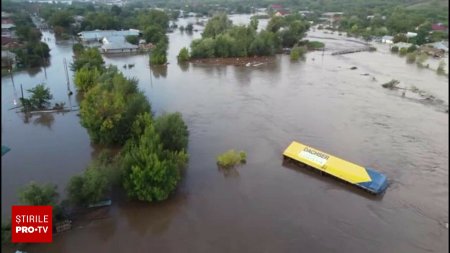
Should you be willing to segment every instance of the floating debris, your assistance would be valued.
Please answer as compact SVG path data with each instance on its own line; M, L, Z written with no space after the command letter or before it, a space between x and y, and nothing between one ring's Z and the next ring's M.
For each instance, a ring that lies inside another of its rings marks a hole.
M384 88L391 89L398 89L398 86L397 86L400 82L397 80L394 79L386 83L382 84L383 89Z
M133 68L135 65L136 64L128 64L128 68Z
M349 69L353 70L356 70L358 68L354 66Z

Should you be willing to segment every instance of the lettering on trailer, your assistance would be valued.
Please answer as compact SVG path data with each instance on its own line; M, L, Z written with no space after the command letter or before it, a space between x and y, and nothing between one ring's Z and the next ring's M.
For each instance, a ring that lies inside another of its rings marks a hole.
M305 147L299 154L299 156L313 163L320 165L321 167L325 165L329 157L328 155L322 153L307 147Z

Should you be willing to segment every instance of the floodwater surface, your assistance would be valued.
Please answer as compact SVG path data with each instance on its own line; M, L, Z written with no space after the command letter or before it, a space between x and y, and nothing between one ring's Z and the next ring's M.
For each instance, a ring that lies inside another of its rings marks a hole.
M308 53L304 61L291 62L288 55L276 55L274 61L257 67L180 65L176 61L177 52L201 34L170 33L169 66L149 69L147 55L105 57L106 64L116 64L125 75L138 78L140 87L149 99L156 114L180 111L189 128L189 163L176 193L168 200L157 204L117 201L107 211L106 218L91 221L54 237L52 244L26 245L23 250L30 252L326 252L448 252L448 113L437 107L381 87L382 83L395 79L408 86L415 86L439 98L448 107L448 76L438 76L432 69L421 69L405 63L405 59L389 53L380 45L378 51L335 56L330 55L331 49L358 47L360 43L326 38L326 34L315 32L327 45L328 50ZM30 119L26 124L20 114L10 110L15 90L20 93L20 83L27 89L46 79L41 70L38 74L18 73L14 76L15 89L9 77L2 78L2 143L13 149L2 158L2 203L3 219L7 219L12 205L17 203L17 190L30 181L56 183L62 195L69 178L83 170L96 152L75 112L53 115L51 119ZM282 164L282 152L293 139L358 164L372 167L388 176L391 184L383 196L375 198L351 186L304 169ZM58 101L68 101L62 58L71 59L71 45L55 44L52 34L44 33L51 38L51 65L46 69L48 84ZM215 159L217 155L231 148L247 151L248 163L229 172L218 170ZM135 64L134 68L123 68L124 64ZM70 102L77 106L76 93Z

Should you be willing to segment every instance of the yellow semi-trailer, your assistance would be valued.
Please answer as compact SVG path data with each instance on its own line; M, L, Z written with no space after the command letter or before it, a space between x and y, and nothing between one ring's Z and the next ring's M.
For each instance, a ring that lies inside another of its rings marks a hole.
M295 141L293 141L286 149L283 153L284 157L307 165L318 170L338 178L370 192L374 194L380 194L388 187L388 181L385 175L370 168L366 168L331 155Z

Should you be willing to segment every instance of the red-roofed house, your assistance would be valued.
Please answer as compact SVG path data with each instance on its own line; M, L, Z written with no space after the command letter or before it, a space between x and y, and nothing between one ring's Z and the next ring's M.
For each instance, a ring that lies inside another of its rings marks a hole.
M273 4L268 7L272 9L275 11L279 11L284 9L282 5L278 4Z
M448 31L448 27L442 24L443 23L440 23L436 24L432 24L432 30L435 31Z

